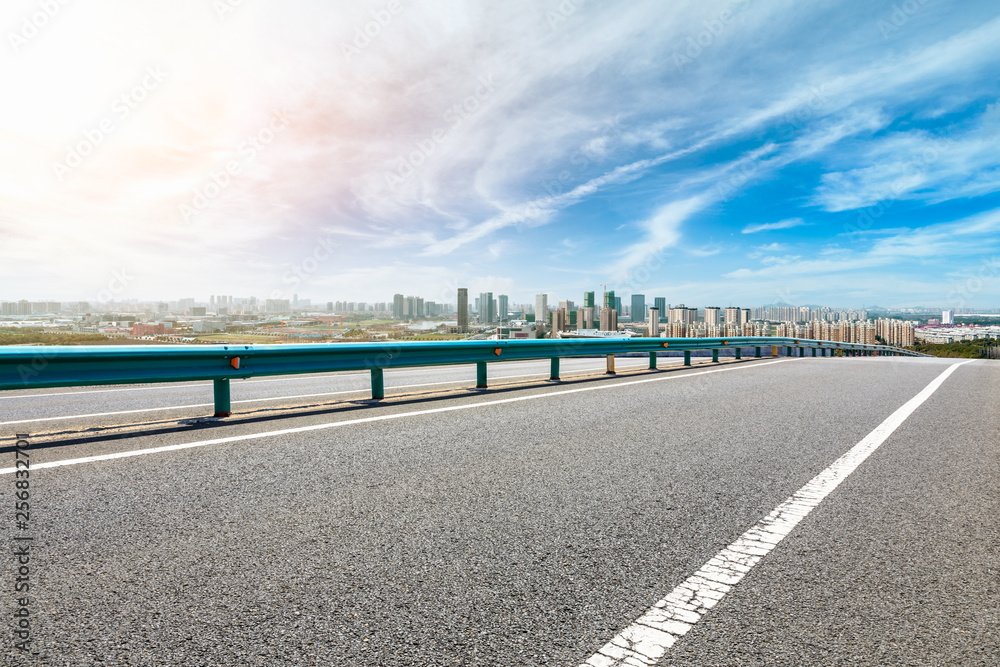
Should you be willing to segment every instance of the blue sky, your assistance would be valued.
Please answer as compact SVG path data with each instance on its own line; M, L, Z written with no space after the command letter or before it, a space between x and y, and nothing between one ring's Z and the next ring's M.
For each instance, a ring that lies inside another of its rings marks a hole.
M622 295L636 292L690 305L824 304L844 307L883 306L1000 307L1000 9L990 2L795 2L751 0L681 2L358 2L343 10L325 2L264 3L260 0L134 4L109 0L64 5L41 25L38 2L7 2L0 17L7 39L0 61L0 81L18 102L0 110L5 147L0 154L0 298L95 299L112 288L116 298L244 296L383 301L400 292L453 303L456 287L510 294L513 304L547 291L551 303L608 285Z

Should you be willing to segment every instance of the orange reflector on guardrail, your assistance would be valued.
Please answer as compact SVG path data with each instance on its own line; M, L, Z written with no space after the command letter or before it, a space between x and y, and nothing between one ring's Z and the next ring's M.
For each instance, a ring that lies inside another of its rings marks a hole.
M494 351L495 356L501 356L501 348L496 348Z
M668 342L667 344L666 342L662 344L663 348L668 348Z
M238 370L240 367L240 359L239 357L235 357L231 359L230 364L233 368Z

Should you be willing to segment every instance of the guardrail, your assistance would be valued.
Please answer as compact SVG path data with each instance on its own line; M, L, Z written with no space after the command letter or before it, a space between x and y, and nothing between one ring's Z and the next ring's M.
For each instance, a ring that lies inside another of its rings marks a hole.
M607 357L607 373L614 373L614 354L649 353L649 369L655 369L658 352L684 350L684 365L691 365L691 350L713 350L713 362L718 362L719 350L732 350L739 360L744 349L753 348L755 357L761 357L763 348L771 347L771 356L779 356L779 348L785 348L785 356L804 356L807 348L813 356L858 355L929 356L896 347L788 338L626 338L326 344L272 345L136 346L41 346L0 348L0 390L77 386L213 380L215 416L230 416L230 380L266 376L370 369L372 400L384 399L383 369L390 368L440 365L477 364L477 388L487 388L487 363L547 358L551 360L550 380L559 380L559 358L600 355Z

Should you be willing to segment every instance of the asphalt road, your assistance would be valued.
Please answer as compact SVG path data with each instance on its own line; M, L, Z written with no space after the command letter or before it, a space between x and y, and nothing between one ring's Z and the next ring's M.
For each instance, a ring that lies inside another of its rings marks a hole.
M223 422L159 424L88 433L75 420L72 432L43 436L50 422L3 427L30 435L31 524L26 532L14 527L12 505L2 526L7 543L31 535L31 655L18 653L9 629L1 652L12 665L579 665L591 660L607 643L764 517L871 434L942 374L955 360L884 358L803 359L733 363L549 384L535 381L478 394L461 387L369 405L352 401ZM1000 474L1000 362L977 361L960 366L662 656L661 665L1000 665ZM6 618L13 618L15 563L6 559L3 605ZM0 469L15 465L10 437L0 442ZM0 470L4 497L12 498L16 477ZM56 397L74 410L92 399Z

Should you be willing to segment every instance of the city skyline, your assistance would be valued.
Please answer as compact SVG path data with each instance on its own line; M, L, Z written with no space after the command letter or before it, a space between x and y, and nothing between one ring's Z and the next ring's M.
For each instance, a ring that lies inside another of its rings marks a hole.
M165 298L204 291L326 301L349 290L357 300L383 301L402 277L429 301L446 302L460 285L527 303L539 292L578 299L576 285L607 285L620 293L669 294L689 303L835 303L843 307L996 307L1000 302L1000 160L991 144L1000 123L1000 16L989 2L807 5L745 1L611 4L506 2L469 7L457 2L268 5L179 1L168 10L123 11L111 0L59 6L57 15L36 26L37 3L17 0L2 10L9 33L0 80L22 104L0 108L0 124L12 147L1 158L0 279L22 298L89 300L108 290L117 298Z
M536 294L534 301L514 302L505 294L482 293L471 303L468 298L468 288L458 288L455 299L450 302L437 302L412 294L395 293L391 299L375 301L300 298L296 293L292 299L269 299L253 296L211 294L206 298L189 297L168 299L149 299L135 298L107 303L67 300L0 299L4 316L60 311L77 312L82 308L97 312L114 312L116 307L148 307L150 312L169 310L184 311L196 306L216 313L220 307L224 313L260 311L265 312L289 312L296 309L305 312L386 312L398 319L409 319L409 314L431 308L442 316L453 315L461 310L460 306L465 303L467 312L480 314L483 295L492 295L492 309L488 321L496 324L501 314L521 309L527 312L535 312L540 304L550 313L569 304L571 309L584 308L595 302L596 291L582 291L583 300L563 299L550 293ZM644 313L656 307L663 317L676 308L705 312L705 316L723 322L730 322L741 310L758 312L771 309L806 312L821 310L833 312L857 313L876 312L937 312L967 314L980 311L984 314L1000 314L1000 308L940 308L935 306L921 305L897 308L857 308L815 303L793 304L782 302L747 304L718 303L689 306L682 302L670 302L667 297L641 294L615 295L614 289L603 293L605 299L615 298L618 312L633 314L638 303L642 305ZM598 314L602 307L590 305Z

